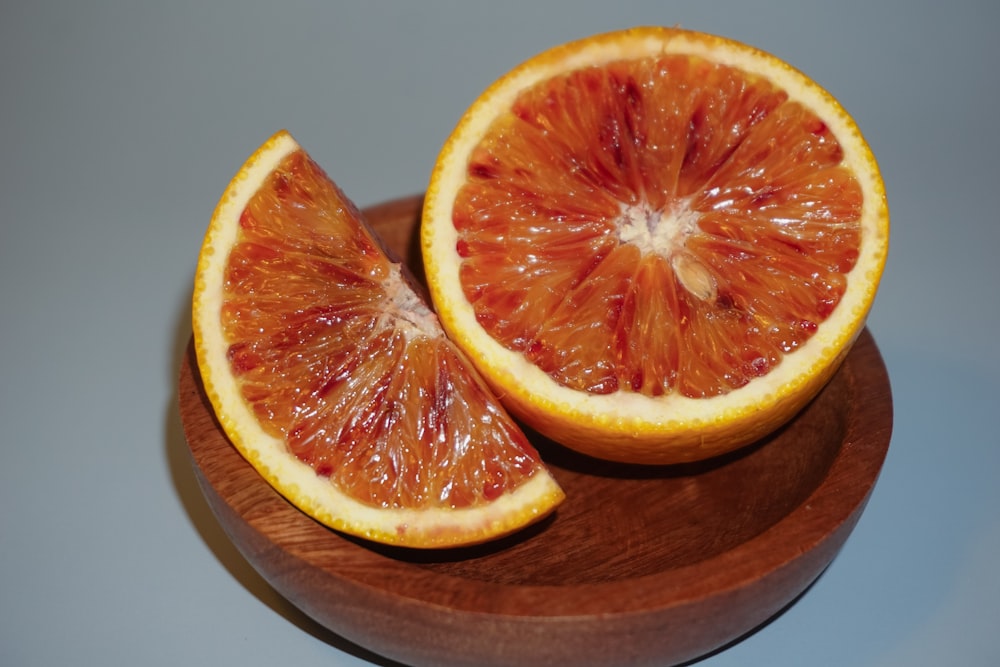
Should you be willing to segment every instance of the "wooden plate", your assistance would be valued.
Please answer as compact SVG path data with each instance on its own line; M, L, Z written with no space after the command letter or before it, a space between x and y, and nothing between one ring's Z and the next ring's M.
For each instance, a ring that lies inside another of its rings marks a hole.
M836 377L802 413L778 433L738 453L702 464L662 467L617 465L582 458L536 436L533 440L569 497L555 515L519 534L491 544L458 550L418 551L374 545L336 533L311 520L278 495L228 443L204 394L191 348L182 365L179 386L180 412L199 483L220 523L245 557L276 590L328 629L376 653L407 664L461 667L499 665L671 665L703 655L746 635L795 600L832 561L860 517L887 453L892 425L891 393L886 370L871 334L865 330ZM421 274L416 236L421 200L414 196L369 209L370 220L388 244Z

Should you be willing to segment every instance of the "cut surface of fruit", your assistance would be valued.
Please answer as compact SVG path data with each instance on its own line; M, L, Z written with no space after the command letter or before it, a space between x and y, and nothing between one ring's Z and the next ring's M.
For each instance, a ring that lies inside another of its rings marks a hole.
M596 457L636 462L669 463L709 458L755 441L789 420L830 378L863 327L877 290L888 251L889 219L884 187L875 159L853 120L833 97L800 72L769 54L725 38L677 29L649 27L598 35L551 49L523 63L488 88L467 111L439 154L425 201L421 244L431 297L447 333L468 354L513 414L552 439Z
M375 541L411 547L445 547L481 542L512 532L549 514L564 496L535 451L460 351L446 338L436 318L413 287L402 265L390 259L355 207L287 132L281 131L261 147L234 177L214 213L199 257L193 300L193 328L199 371L217 418L233 444L277 491L309 515L335 529Z

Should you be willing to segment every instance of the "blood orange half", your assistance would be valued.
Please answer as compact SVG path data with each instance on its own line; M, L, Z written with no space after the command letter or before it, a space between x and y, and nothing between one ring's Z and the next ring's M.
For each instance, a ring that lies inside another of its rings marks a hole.
M634 462L667 463L708 458L755 441L789 420L830 378L865 324L887 258L889 221L885 192L875 158L854 121L832 96L800 72L766 52L720 37L671 28L640 28L585 38L539 54L500 78L471 105L441 151L426 195L421 244L432 299L448 335L467 353L513 414L553 439L594 456Z

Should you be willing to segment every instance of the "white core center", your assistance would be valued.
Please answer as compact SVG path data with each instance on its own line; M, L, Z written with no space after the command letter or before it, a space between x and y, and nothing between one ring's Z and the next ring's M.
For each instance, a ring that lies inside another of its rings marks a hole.
M669 259L678 250L683 248L685 239L697 228L699 214L690 210L683 202L668 211L653 210L645 203L632 206L623 206L619 226L619 237L624 242L634 244L644 253L657 253Z
M391 264L391 276L384 284L388 300L378 325L399 330L409 339L421 335L435 337L441 333L440 325L437 317L409 285L403 276L400 264Z
M654 253L664 257L670 264L677 279L687 292L699 300L710 302L715 301L718 293L718 282L712 271L696 256L685 249L685 240L698 228L699 214L689 208L685 202L680 202L669 211L654 210L644 203L639 205L623 207L619 222L619 237L622 242L635 245L643 254Z

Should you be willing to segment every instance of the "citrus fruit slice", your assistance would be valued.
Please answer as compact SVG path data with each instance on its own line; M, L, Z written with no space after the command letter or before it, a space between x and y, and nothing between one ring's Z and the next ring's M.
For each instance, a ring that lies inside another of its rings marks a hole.
M749 444L787 422L830 378L865 324L887 257L889 220L883 183L873 154L851 117L827 91L776 57L725 38L671 28L646 27L589 37L542 53L504 75L472 104L444 145L432 174L423 212L421 245L432 300L448 335L465 350L513 414L552 439L596 457L644 463L669 463L704 459Z
M446 339L434 314L414 289L401 264L391 261L352 203L285 131L266 142L234 176L211 220L198 261L193 298L193 328L198 367L215 414L232 443L276 490L312 517L333 528L379 542L414 547L440 547L476 543L506 534L546 516L564 496L533 448L462 354Z

